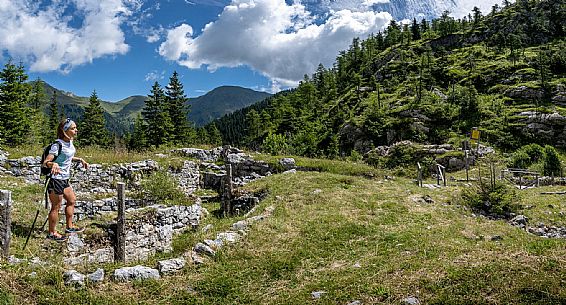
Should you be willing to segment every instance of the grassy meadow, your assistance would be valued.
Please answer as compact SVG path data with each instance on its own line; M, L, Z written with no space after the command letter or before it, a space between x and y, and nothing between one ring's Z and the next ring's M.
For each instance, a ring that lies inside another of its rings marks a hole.
M50 265L21 264L12 266L3 260L0 270L0 304L347 304L357 300L364 304L402 304L405 298L415 297L423 304L566 304L566 240L537 237L509 224L505 221L476 217L459 195L467 183L449 181L449 187L436 189L420 188L409 178L405 178L358 163L297 158L298 165L319 170L273 175L246 185L247 191L268 190L268 195L252 215L260 215L269 205L275 208L273 215L253 225L242 241L224 248L214 257L201 266L188 265L182 272L159 280L128 283L114 283L109 279L113 270L123 266L119 263L72 267L83 274L94 272L99 266L105 270L107 279L101 284L77 289L63 285L63 271L73 268L62 266L63 246L44 240L45 233L35 232L24 252L22 246L41 197L41 186L24 184L20 179L0 176L0 189L12 190L14 203L11 253L20 258L38 257ZM565 225L566 195L540 195L540 192L564 191L564 186L548 186L540 188L517 191L515 199L521 208L518 212L527 216L530 224ZM231 224L245 217L218 218L211 213L203 221L201 227L212 223L213 229L205 233L199 230L174 237L174 252L159 254L147 261L129 264L155 267L158 260L179 257L198 241L215 238L216 233L229 230ZM97 162L123 162L154 158L155 152L113 157L111 153L91 151L92 157ZM81 223L88 226L84 236L97 233L94 223L101 220L88 220ZM203 204L210 212L220 209L218 201ZM264 155L256 157L270 162L276 160ZM324 291L319 298L313 298L312 293ZM45 211L41 210L40 219L44 219ZM84 156L90 152L78 151Z

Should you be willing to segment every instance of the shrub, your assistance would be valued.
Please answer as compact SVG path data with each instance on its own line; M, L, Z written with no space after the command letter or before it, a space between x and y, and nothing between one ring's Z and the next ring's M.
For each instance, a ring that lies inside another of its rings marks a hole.
M264 140L262 144L262 149L263 151L272 155L280 155L284 154L288 152L288 146L286 137L284 135L276 134L269 134Z
M550 146L551 145L546 145L544 148L544 157L543 161L544 175L551 176L558 176L560 175L561 167L561 163L557 152L554 147Z
M482 212L489 215L507 218L518 209L518 204L514 203L517 194L512 187L500 181L496 181L494 184L485 182L480 183L463 191L462 197L466 204L474 210Z
M142 180L141 185L145 196L149 196L151 199L155 200L160 203L164 203L165 202L170 203L178 201L182 201L187 198L184 193L177 187L179 185L177 180L172 175L165 171L158 171L153 173L146 179Z
M508 163L508 166L514 168L527 168L532 165L542 160L544 155L544 151L543 147L537 144L530 144L521 147L511 155L510 160Z
M389 168L394 168L400 166L406 166L414 164L419 158L418 154L419 150L416 145L407 141L397 143L391 147L389 151L389 155L386 162L386 166Z

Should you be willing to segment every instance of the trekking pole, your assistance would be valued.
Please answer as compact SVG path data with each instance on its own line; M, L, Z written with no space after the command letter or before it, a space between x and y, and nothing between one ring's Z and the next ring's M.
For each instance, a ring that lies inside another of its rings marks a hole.
M37 209L37 210L33 221L29 232L26 238L26 240L22 249L23 250L25 250L26 247L32 234L35 227L36 222L40 212L40 208ZM46 199L45 205L47 208L47 186L49 182L50 178L47 178L46 183L45 181L44 191L45 201ZM42 231L44 227L47 220L46 220L42 227Z
M44 202L45 202L44 206L46 210L49 210L49 205L48 192L47 188L51 177L48 177L45 184L44 195ZM46 224L47 224L49 218L49 214L48 214L41 228L42 233L43 232Z

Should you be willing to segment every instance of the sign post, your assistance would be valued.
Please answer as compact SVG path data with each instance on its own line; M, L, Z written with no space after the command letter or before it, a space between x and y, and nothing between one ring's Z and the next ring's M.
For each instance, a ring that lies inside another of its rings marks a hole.
M481 174L481 166L479 160L479 154L480 136L480 132L479 128L475 127L473 127L471 133L471 140L476 143L476 154L478 169L478 173L480 185L481 185L482 181Z

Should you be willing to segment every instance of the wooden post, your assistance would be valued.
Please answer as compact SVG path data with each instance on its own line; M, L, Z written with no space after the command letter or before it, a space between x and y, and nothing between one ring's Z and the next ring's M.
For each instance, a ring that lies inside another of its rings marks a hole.
M125 185L122 181L117 184L118 196L118 213L116 235L116 246L115 259L121 262L125 262L125 201Z
M221 197L221 203L223 212L225 216L229 215L232 211L231 210L231 204L233 188L232 179L232 165L230 164L226 164L226 174L224 177L221 188L222 192Z
M422 168L419 162L417 162L418 175L417 176L417 183L419 187L422 187Z
M11 239L11 213L12 205L11 196L11 192L6 190L0 190L0 246L2 251L1 255L6 258L9 256L9 251Z
M465 150L465 165L466 177L466 181L469 182L469 159L468 150Z

